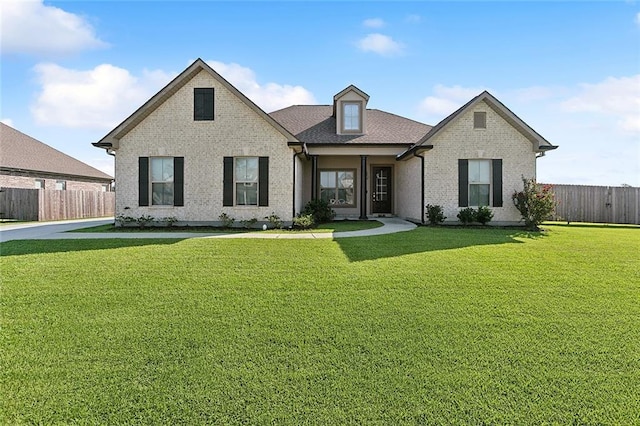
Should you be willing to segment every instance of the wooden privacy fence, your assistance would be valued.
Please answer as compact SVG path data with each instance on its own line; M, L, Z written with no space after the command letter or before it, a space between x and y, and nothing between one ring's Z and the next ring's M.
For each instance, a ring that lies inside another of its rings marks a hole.
M115 208L115 192L34 189L12 188L0 188L0 218L30 221L40 221L73 219L114 216Z
M640 224L640 188L636 187L583 186L579 185L552 185L553 191L558 202L555 213L554 220L577 222L609 223L624 224Z

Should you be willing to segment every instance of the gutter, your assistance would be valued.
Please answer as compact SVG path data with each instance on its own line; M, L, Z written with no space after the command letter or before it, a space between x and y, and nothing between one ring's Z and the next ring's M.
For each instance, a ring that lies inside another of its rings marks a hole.
M539 158L544 157L547 151L551 151L556 149L560 146L554 145L540 145L538 148L538 152L536 156L536 158Z
M411 148L396 156L396 160L398 161L406 159L406 158L412 154L415 156L420 157L420 156L415 154L423 151L427 151L433 149L434 145L420 145L418 146L414 146Z

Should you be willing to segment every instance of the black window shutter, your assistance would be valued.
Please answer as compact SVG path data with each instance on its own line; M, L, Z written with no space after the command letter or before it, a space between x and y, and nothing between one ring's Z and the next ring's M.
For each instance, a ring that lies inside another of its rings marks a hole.
M198 121L207 120L214 120L214 88L194 88L194 120Z
M223 206L233 206L233 157L224 157L223 162Z
M459 159L458 162L459 180L458 184L459 190L459 207L468 207L469 204L468 199L468 159Z
M502 159L492 159L492 180L493 202L493 207L503 207L502 184Z
M174 157L174 206L184 206L184 157Z
M205 89L204 104L205 102L205 115L206 119L210 120L214 120L214 88L208 88L210 89Z
M269 157L259 157L259 203L258 201L259 206L268 206L269 202Z
M149 206L149 157L139 157L139 206Z

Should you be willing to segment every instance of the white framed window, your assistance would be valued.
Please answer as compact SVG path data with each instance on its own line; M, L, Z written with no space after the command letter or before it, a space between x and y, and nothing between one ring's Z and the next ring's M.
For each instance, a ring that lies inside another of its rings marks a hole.
M258 157L236 157L234 160L234 176L235 198L235 205L258 205L259 163Z
M486 112L474 112L474 129L486 129Z
M362 130L362 119L361 102L342 102L342 131L349 133L360 133Z
M151 195L152 205L174 205L174 157L150 157L151 165L150 169Z
M36 189L45 189L45 180L43 179L35 179L35 180L34 184Z
M64 180L57 180L55 185L55 189L58 190L66 190L66 181Z
M354 207L356 203L355 198L355 182L356 170L320 170L320 199L324 200L330 205L336 207Z
M469 206L490 206L491 182L491 160L468 160L468 174L469 196Z

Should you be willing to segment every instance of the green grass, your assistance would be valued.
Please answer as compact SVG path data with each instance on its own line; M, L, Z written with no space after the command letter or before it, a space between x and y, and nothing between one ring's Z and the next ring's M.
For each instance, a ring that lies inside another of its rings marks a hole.
M216 227L206 226L199 226L185 227L181 226L163 227L150 227L142 229L138 227L116 227L112 224L106 224L91 227L72 230L66 232L86 233L125 232L186 232L209 233L248 232L258 232L262 230L256 229L249 230L241 228L225 229ZM367 221L345 220L321 224L315 228L307 230L269 229L266 233L284 233L295 232L310 233L308 232L319 233L356 231L376 228L382 226L381 222L373 220Z
M80 424L518 424L640 424L640 230L628 228L549 226L545 235L502 229L419 228L410 232L371 237L330 240L91 240L13 241L0 244L2 281L0 304L0 423Z

